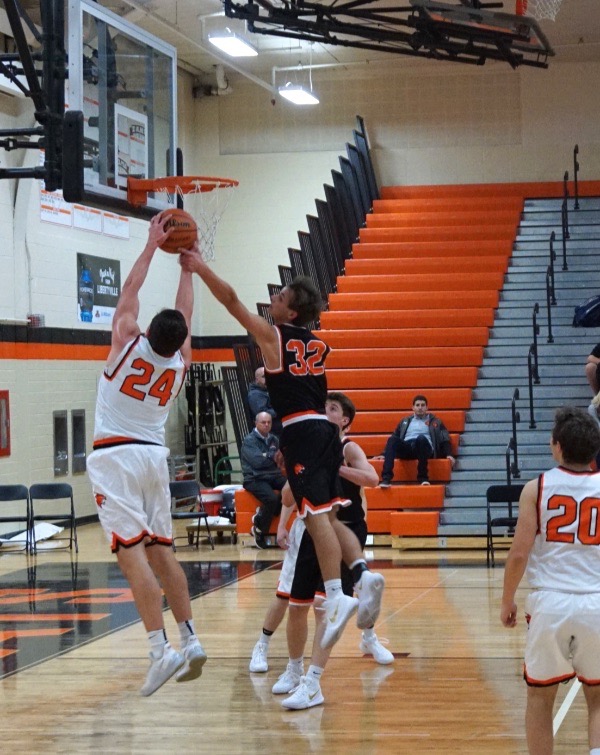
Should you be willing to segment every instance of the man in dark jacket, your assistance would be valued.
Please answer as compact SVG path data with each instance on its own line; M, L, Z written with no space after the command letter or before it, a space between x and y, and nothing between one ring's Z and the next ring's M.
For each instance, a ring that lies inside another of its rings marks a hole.
M394 459L417 459L417 481L423 485L429 485L428 474L428 458L448 458L453 466L455 461L451 454L450 438L448 431L441 420L428 411L427 398L423 395L417 395L413 400L413 414L406 417L399 423L387 442L383 456L377 457L384 459L380 488L386 488L390 487L393 476Z
M269 412L259 412L256 416L254 430L245 437L241 449L241 463L243 474L243 486L261 502L261 506L253 517L253 525L251 531L258 548L266 548L266 535L268 535L272 519L281 512L281 491L286 481L285 476L281 473L275 460L279 452L279 442L276 436L270 432L272 423Z
M266 412L272 417L272 425L271 432L278 437L281 435L282 428L282 424L271 404L270 399L266 385L265 374L265 369L263 365L255 370L255 382L250 384L247 397L252 418L256 416L259 412Z

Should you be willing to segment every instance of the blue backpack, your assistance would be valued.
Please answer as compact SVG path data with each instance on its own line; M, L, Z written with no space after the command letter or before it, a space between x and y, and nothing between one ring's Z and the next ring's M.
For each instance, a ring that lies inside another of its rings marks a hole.
M573 327L600 327L600 294L589 299L582 304L576 307L573 320Z

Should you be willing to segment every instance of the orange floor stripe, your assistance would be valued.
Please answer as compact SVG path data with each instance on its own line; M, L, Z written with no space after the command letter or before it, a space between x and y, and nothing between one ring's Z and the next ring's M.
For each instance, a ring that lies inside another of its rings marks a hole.
M111 615L108 613L86 613L60 614L56 613L48 614L26 613L20 614L12 614L0 614L0 621L9 623L12 622L23 622L28 623L49 621L47 622L66 621L72 622L79 621L98 621Z

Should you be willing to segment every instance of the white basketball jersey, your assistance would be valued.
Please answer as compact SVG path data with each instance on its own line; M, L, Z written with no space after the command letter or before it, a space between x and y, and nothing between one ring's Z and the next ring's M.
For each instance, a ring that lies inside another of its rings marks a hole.
M527 577L531 586L536 588L578 593L600 592L600 472L574 472L560 467L556 467L540 476L538 499L538 530L527 568Z
M140 335L127 344L113 364L107 366L99 381L95 420L94 449L134 441L165 445L164 429L171 405L181 389L186 373L185 365L179 351L171 357L161 357L153 351L144 335Z

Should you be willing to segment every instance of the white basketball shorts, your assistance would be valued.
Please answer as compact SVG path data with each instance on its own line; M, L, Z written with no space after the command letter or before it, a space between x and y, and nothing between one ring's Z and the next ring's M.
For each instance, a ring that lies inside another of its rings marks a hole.
M288 548L285 552L282 568L277 588L276 595L283 598L289 598L294 578L299 548L304 532L306 528L304 522L300 517L296 517L289 531L289 541Z
M526 601L526 613L530 616L525 653L525 681L532 686L546 686L562 682L576 676L580 682L590 685L600 685L600 593L574 594L543 590L531 592Z
M169 490L169 475L167 461L169 451L166 447L137 444L128 444L94 451L87 459L87 468L96 502L99 519L114 553L121 546L128 547L143 541L168 545L172 543L171 497Z

